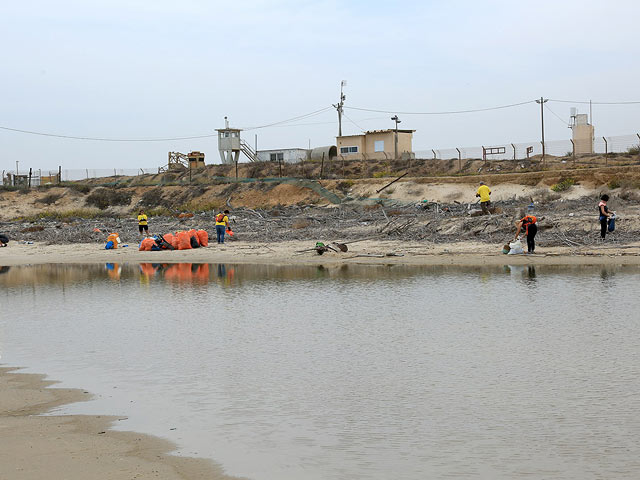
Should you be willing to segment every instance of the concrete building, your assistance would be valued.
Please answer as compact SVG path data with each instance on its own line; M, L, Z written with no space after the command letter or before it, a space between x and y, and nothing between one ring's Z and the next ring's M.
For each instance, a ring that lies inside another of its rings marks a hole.
M338 158L359 160L384 159L394 160L395 156L395 141L396 129L382 130L368 131L363 134L355 135L341 136L337 137L337 148ZM397 152L398 158L406 158L414 155L412 149L412 138L415 130L397 129Z
M594 150L594 126L588 123L588 114L578 114L572 111L571 120L572 138L574 145L574 155L593 154Z
M309 159L310 151L306 149L296 148L290 148L286 149L258 150L257 155L258 161L265 162L271 161L273 162L296 163Z

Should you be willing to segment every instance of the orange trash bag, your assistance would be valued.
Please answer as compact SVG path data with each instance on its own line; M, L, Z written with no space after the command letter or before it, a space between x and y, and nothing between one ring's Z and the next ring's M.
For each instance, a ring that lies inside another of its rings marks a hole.
M164 240L169 244L176 250L178 245L176 236L170 233L163 235Z
M202 247L207 247L208 245L208 233L204 230L198 230L197 233L197 237L199 242Z
M113 242L113 248L116 249L118 248L119 238L119 237L118 233L111 233L107 238L107 244L109 241Z
M151 238L146 238L141 241L139 248L139 251L151 251L152 247L155 243L155 242L156 241Z
M178 250L192 249L191 245L189 232L183 231L177 233L178 245Z

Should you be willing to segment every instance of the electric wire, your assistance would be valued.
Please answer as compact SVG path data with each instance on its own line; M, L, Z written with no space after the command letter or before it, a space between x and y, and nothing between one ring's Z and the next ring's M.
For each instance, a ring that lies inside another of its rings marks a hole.
M366 108L346 106L344 108L355 110L379 113L410 115L441 115L458 114L482 112L487 111L503 109L524 105L528 104L535 103L535 100L526 101L512 104L475 109L449 111L427 112L414 112L382 110Z
M3 126L0 126L0 129L15 132L48 137L77 140L79 140L113 142L154 142L169 141L184 140L204 138L213 137L217 136L217 133L213 134L198 135L178 137L162 138L127 139L117 138L88 137L57 134L12 128Z
M561 118L561 117L548 107L549 106L545 103L544 105L547 110L562 122L565 126L569 126L567 122Z
M559 99L548 99L552 102L565 103L581 104L604 105L623 105L640 104L640 101L630 101L608 102L586 101L560 100Z
M352 123L359 129L363 132L367 131L364 129L348 116L343 111L343 115Z
M1 131L2 130L39 136L75 140L111 142L159 142L187 140L217 137L217 132L209 134L159 138L113 138L99 137L79 136L58 134L13 128L4 126L0 126ZM252 130L280 125L289 122L312 117L331 109L333 107L326 107L319 110L273 123L244 129L245 130Z
M279 125L293 121L306 119L320 114L332 109L332 105L327 107L323 108L310 113L294 117L284 120L263 125L251 127L246 127L242 130L253 130L265 128Z

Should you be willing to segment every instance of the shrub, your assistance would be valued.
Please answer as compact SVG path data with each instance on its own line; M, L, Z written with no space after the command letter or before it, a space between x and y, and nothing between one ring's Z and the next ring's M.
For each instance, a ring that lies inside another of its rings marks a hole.
M621 187L621 182L618 178L614 178L610 180L607 185L609 189L613 190Z
M311 223L306 219L297 219L299 220L295 220L292 224L292 228L295 229L303 229L309 227Z
M173 212L169 209L161 206L162 207L158 207L145 210L145 212L149 217L168 216L175 216L175 213ZM131 212L137 214L138 210L139 209L135 209Z
M561 192L569 190L576 183L574 179L572 178L566 178L555 184L551 186L551 190L555 192Z
M163 189L158 187L147 191L142 195L140 202L141 205L147 207L153 207L165 204L163 203Z
M345 180L337 183L336 188L343 193L346 194L350 188L354 185L354 181L350 180Z
M392 174L391 172L384 170L376 172L373 173L373 178L379 178L391 176Z
M132 194L127 191L104 188L98 188L91 193L86 199L87 205L91 205L103 210L110 206L121 205L128 205L131 201Z
M51 211L47 210L34 215L14 218L13 220L20 221L55 220L67 220L76 218L85 219L91 219L99 217L101 215L99 210L95 209L72 209L74 210L60 211Z
M62 197L62 195L53 193L35 201L39 202L37 203L42 203L48 205L50 205L54 203Z
M65 186L71 190L77 192L84 194L85 194L89 193L92 189L93 188L89 185L84 184L80 183L70 182L70 183L63 185Z
M640 154L640 144L638 145L633 146L629 148L628 147L627 153L631 155L636 155Z

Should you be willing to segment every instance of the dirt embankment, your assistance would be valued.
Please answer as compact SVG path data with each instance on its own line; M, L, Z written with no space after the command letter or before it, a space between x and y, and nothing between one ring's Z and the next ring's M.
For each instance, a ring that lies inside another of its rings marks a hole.
M565 169L527 172L445 177L405 177L383 189L395 177L311 181L302 179L225 180L218 178L206 184L178 185L141 185L142 180L151 181L151 176L120 178L117 184L104 186L72 184L27 190L0 190L0 232L8 234L13 241L42 241L52 243L103 242L108 232L117 231L126 242L138 243L136 213L143 208L150 217L150 233L166 233L194 227L214 231L213 212L227 207L231 210L238 237L245 241L334 240L352 240L368 236L378 236L400 240L451 243L470 239L491 242L503 242L512 234L514 221L532 202L535 214L541 217L541 234L550 244L563 245L588 244L597 240L597 201L601 193L608 192L612 198L611 208L619 213L619 228L614 237L621 243L637 239L640 232L640 166L624 166L601 168L571 168L565 164ZM502 213L488 217L474 217L477 208L475 190L480 179L489 184L493 190L492 199Z

